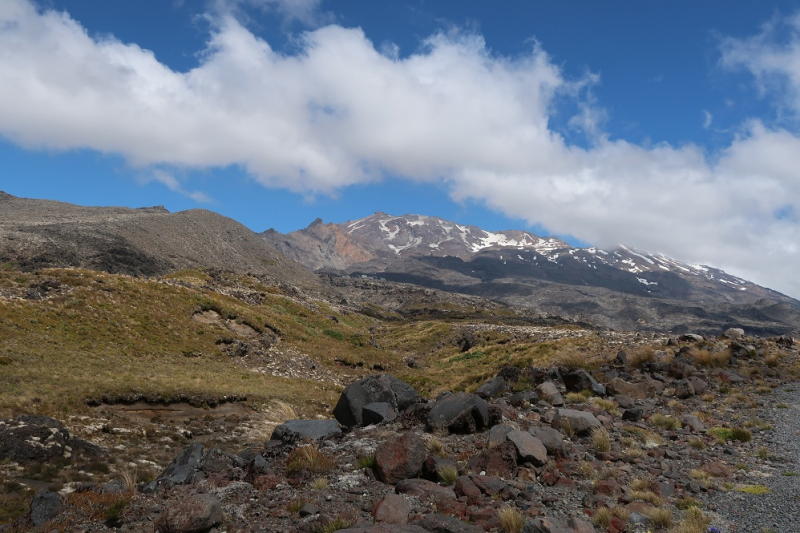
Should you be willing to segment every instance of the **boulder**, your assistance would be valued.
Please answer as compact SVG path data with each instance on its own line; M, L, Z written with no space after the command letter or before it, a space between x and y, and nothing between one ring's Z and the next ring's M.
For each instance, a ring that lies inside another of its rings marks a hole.
M181 452L167 467L158 477L157 479L146 486L143 491L147 493L152 493L159 487L169 488L176 485L192 483L200 470L200 463L203 457L203 448L201 444L195 441Z
M63 501L60 495L55 492L46 491L38 494L34 497L30 505L29 518L31 523L34 527L38 527L55 518L60 513L63 508Z
M32 415L21 415L0 425L0 460L4 459L22 464L49 462L68 453L66 448L70 443L70 436L68 430L58 421L48 417Z
M514 431L514 428L508 425L495 425L490 429L487 441L487 447L490 448L497 446L507 441L507 435L512 431Z
M685 415L681 418L682 426L685 427L689 427L692 432L696 433L700 433L704 432L706 428L704 424L697 416L693 415Z
M535 466L541 466L545 464L547 460L547 450L543 443L537 438L526 432L519 430L515 430L508 433L507 438L516 448L519 462L526 463L531 463Z
M288 444L292 444L306 440L313 440L317 441L331 438L342 434L342 432L339 424L336 420L331 419L327 420L289 420L276 427L272 433L271 440L279 440Z
M697 395L703 394L708 388L707 382L697 377L689 377L689 382Z
M741 328L728 328L723 334L723 336L729 339L738 339L744 337L745 331Z
M622 416L622 420L633 422L637 422L641 420L644 414L644 408L640 407L632 407L623 411Z
M454 491L457 496L466 498L469 505L475 505L480 502L482 495L480 490L472 480L470 476L464 475L458 477L454 485Z
M585 435L590 433L592 429L601 427L601 423L592 413L578 410L561 408L557 412L552 421L552 427L556 429L561 429L565 423L568 423L576 435Z
M686 399L690 397L695 395L695 390L690 381L685 379L681 379L675 383L675 390L674 394L677 398L682 399Z
M538 426L531 426L528 430L531 435L539 440L545 447L549 454L553 455L564 449L564 443L562 434L557 430L550 427Z
M390 403L386 402L374 402L364 406L362 410L362 421L364 425L371 425L394 421L397 417L397 413Z
M437 400L428 414L428 425L432 430L447 429L453 433L472 433L490 426L488 406L484 400L476 395L460 392L451 394Z
M553 382L547 381L537 386L535 389L539 400L545 401L556 407L560 407L564 405L564 400L557 386Z
M416 497L420 499L426 499L431 501L455 499L456 495L453 489L445 487L431 481L423 479L405 479L400 481L395 485L395 489L398 494L405 494Z
M196 494L184 497L168 506L156 522L154 529L155 533L203 533L222 523L223 519L223 512L218 498L210 494Z
M467 467L469 471L476 473L482 472L486 475L510 479L514 478L518 472L517 461L517 450L513 443L506 442L494 448L483 450L470 460Z
M411 511L411 507L407 499L396 494L387 494L376 504L372 511L372 515L376 523L399 524L406 524L408 521L408 516Z
M607 383L606 386L607 392L612 395L624 395L634 399L640 399L642 400L646 399L647 395L644 388L637 384L630 383L625 381L620 378L614 378Z
M414 403L420 401L420 395L413 387L391 375L385 374L381 375L370 376L351 384L344 389L333 411L335 418L346 427L363 426L363 409L366 405L378 402L385 402L390 404L396 412L401 412Z
M375 456L377 477L384 483L393 484L403 479L416 477L421 471L427 456L427 449L424 441L420 436L409 432L385 441L378 446Z
M484 399L489 399L500 395L504 392L509 389L509 385L504 378L500 376L496 376L489 381L481 385L475 392L475 394Z
M440 480L439 471L440 468L448 467L455 468L457 472L461 472L461 468L459 464L452 459L444 457L438 457L432 454L428 456L423 465L422 477L431 481L437 482Z
M690 342L694 343L701 342L705 340L703 336L698 334L683 334L678 337L678 341L683 342Z
M590 390L597 396L606 396L606 388L595 380L586 370L578 368L579 369L570 369L562 373L562 379L568 392L580 392L584 390Z

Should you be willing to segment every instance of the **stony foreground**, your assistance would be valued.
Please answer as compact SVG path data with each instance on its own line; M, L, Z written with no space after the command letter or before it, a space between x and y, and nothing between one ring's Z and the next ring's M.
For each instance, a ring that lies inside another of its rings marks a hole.
M367 377L347 387L333 411L336 420L289 421L276 428L271 440L233 454L193 442L153 482L139 483L131 476L105 483L74 483L57 492L44 490L36 496L27 515L4 528L8 531L126 531L169 532L240 531L477 533L483 531L531 532L652 531L791 531L767 503L776 478L795 481L787 448L793 437L775 423L791 406L790 368L797 362L797 347L791 338L753 339L731 330L726 338L710 340L688 334L653 352L622 353L603 367L587 372L577 361L568 368L505 368L473 393L456 392L425 401L410 386L388 375ZM75 453L100 457L113 452L72 437L58 421L41 417L20 417L0 423L0 453L8 468L34 463L68 462ZM784 386L776 403L773 388Z

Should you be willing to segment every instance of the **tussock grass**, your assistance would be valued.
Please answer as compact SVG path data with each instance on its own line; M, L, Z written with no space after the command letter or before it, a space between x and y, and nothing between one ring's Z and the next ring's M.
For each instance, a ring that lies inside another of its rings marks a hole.
M664 415L660 413L656 413L651 415L649 419L650 423L660 428L667 430L675 430L680 429L681 425L681 421L671 416Z
M632 490L630 493L630 497L634 500L642 501L654 506L654 507L658 507L663 504L663 500L656 493L649 490Z
M670 508L656 508L646 510L644 513L650 520L651 525L656 529L666 529L672 527L672 514Z
M597 427L592 430L591 437L594 449L598 452L605 453L611 451L611 439L607 430L602 427Z
M673 531L673 533L706 533L708 530L712 522L711 517L707 516L702 510L695 506L691 506L686 509L684 518Z
M441 466L436 471L440 481L444 484L449 486L454 484L459 476L458 469L454 466Z
M310 445L294 448L287 456L287 473L291 474L305 470L314 474L324 474L333 470L336 465L332 458L319 450L316 446Z
M504 533L520 533L524 530L525 522L524 517L520 511L507 505L502 507L498 511L498 518L500 522L501 528Z
M708 368L721 367L727 365L730 360L730 354L728 350L718 351L711 351L707 349L692 349L688 354L690 360L692 360L696 365Z

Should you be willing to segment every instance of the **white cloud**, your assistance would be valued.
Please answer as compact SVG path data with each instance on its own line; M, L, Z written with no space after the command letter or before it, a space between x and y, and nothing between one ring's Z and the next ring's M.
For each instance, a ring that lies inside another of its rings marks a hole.
M708 129L711 125L713 121L713 114L706 110L702 110L703 116L703 127L704 129Z
M259 8L265 11L275 11L283 17L285 23L296 21L310 27L315 27L331 21L332 17L328 14L321 11L321 0L213 0L214 7L219 14L230 14L234 13L241 15L240 7L244 5Z
M201 191L197 191L187 190L177 178L173 174L162 169L152 169L151 171L139 177L139 181L144 184L152 182L158 182L165 186L172 191L187 197L199 203L212 203L214 200L205 193Z
M332 193L348 185L373 181L388 172L421 181L446 180L455 199L477 199L500 211L600 245L628 244L694 262L706 262L800 297L798 222L778 213L800 212L800 183L792 168L800 142L793 133L755 122L743 125L739 138L710 161L698 146L644 146L607 139L602 130L604 114L586 93L595 76L569 81L537 45L524 57L506 58L491 54L478 34L434 34L419 53L399 59L385 43L377 49L360 30L331 25L303 34L297 55L278 54L229 14L218 15L200 66L188 72L173 72L147 50L111 39L93 40L78 23L62 13L38 10L26 0L4 0L0 5L0 133L24 146L65 150L83 148L124 155L134 166L185 169L240 165L262 184L307 193ZM593 143L588 149L570 145L549 126L558 100L566 98L576 104L580 114L566 123L584 129ZM725 65L750 65L760 48L745 55L737 41L725 41ZM773 68L792 86L792 54L776 55ZM171 173L152 178L187 192Z
M726 68L733 69L741 68L747 70L754 76L762 95L779 95L782 102L795 113L800 112L800 16L785 18L776 18L764 25L759 33L751 37L743 39L726 38L721 41L721 65Z

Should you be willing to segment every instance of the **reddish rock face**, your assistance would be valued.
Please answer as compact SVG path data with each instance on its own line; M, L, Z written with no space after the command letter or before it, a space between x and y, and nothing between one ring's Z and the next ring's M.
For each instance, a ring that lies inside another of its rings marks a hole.
M376 469L379 479L385 483L392 484L404 479L415 477L421 472L424 462L427 457L427 450L423 438L413 433L406 433L400 436L387 440L379 446L376 452Z
M482 451L469 462L468 469L472 472L476 473L485 472L486 475L510 479L516 476L518 470L517 463L517 450L513 443L509 442L504 443L491 449Z
M408 500L400 495L388 494L376 504L372 512L374 519L376 523L399 524L406 524L408 521L408 516L411 510Z

